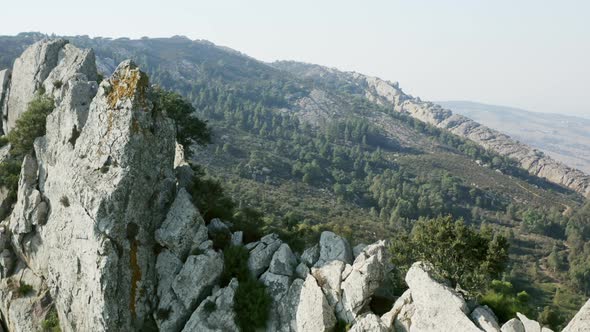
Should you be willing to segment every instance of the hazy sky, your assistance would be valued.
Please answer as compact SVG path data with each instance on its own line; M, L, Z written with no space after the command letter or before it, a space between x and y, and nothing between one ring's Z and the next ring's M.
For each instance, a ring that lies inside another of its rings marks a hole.
M539 0L357 0L353 1L341 0L244 0L240 1L152 0L135 1L121 0L36 0L6 0L0 18L0 34L14 34L24 31L37 31L60 34L121 37L186 35L192 39L206 39L220 45L228 46L265 61L285 59L317 63L345 70L352 70L399 82L406 92L426 100L470 100L516 107L536 111L590 116L590 0L543 1Z

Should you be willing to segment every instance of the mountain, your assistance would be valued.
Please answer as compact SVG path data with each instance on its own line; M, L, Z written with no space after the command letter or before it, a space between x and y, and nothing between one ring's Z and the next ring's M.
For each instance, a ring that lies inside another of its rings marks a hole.
M3 204L13 215L5 219L16 231L9 241L16 244L7 255L19 257L18 263L51 281L49 285L35 282L56 294L55 280L69 280L57 315L71 317L73 325L82 324L85 312L68 312L68 301L84 301L68 295L70 290L85 294L94 292L99 283L84 281L101 275L119 285L142 284L116 292L123 298L133 298L134 317L145 323L154 312L157 327L170 318L183 325L192 311L198 323L210 309L219 317L233 314L210 305L196 306L204 293L212 295L213 302L230 300L234 287L195 277L202 285L191 298L178 299L190 290L179 280L170 293L168 281L205 273L197 266L209 263L213 277L219 272L220 256L208 245L217 240L214 230L205 238L204 224L223 226L213 219L228 220L227 227L246 221L256 224L256 230L242 229L250 257L259 257L250 267L262 275L279 249L289 262L288 250L299 253L337 232L337 243L350 242L353 247L410 232L418 220L447 214L472 226L504 235L510 240L510 259L503 278L515 289L529 295L526 305L534 319L546 311L559 317L550 326L563 327L585 301L590 287L586 277L589 270L588 223L589 208L583 196L585 177L539 154L527 159L532 149L433 105L404 94L399 85L355 73L346 73L320 66L292 62L264 63L233 50L181 37L136 40L78 37L56 44L57 54L47 45L33 58L40 63L25 67L11 55L46 37L36 33L0 38L0 62L13 70L3 90L5 120L42 91L60 104L49 118L46 139L35 144L39 175L22 174L15 203ZM195 115L207 119L212 132L211 145L186 147L188 166L175 170L170 164L169 137L152 93L159 90L148 86L147 78L160 86L181 93L195 107ZM117 297L100 293L98 308L115 307L122 322L133 322ZM179 178L171 182L194 182L191 203L178 192L168 195L171 171ZM186 248L178 255L176 242L187 244L184 235L198 234L203 248L190 248L192 264L185 260ZM49 223L30 219L48 208L56 222L51 225L74 237L57 237L58 231L44 232ZM112 242L104 258L85 251L83 246L57 245L63 239L98 247ZM86 238L89 228L71 223L70 210L80 214L80 221L102 220L92 238ZM68 259L68 266L85 266L81 281L50 264ZM149 286L157 283L168 285L156 293L166 306L154 309ZM270 272L260 281L279 286L280 273ZM21 244L25 241L41 247L52 244L61 250L45 252ZM556 184L529 172L541 175L563 175ZM88 73L85 59L96 57L95 70ZM477 134L493 134L493 143L487 146ZM69 70L52 70L70 58ZM314 286L309 292L323 303L321 292ZM127 59L131 58L147 75L141 75ZM219 293L201 292L213 285L219 286ZM501 148L516 148L508 154L522 159L504 156ZM214 200L222 190L232 199ZM14 195L2 194L3 203L12 202ZM175 272L157 274L160 255L162 269ZM15 182L0 175L0 185ZM194 222L196 207L204 222ZM65 93L74 87L88 93ZM190 211L190 219L174 217ZM105 263L97 267L90 266L95 259ZM363 294L358 303L364 303L371 294ZM74 48L90 48L94 51L75 52ZM125 170L119 170L122 161L130 162ZM128 219L135 209L146 210ZM50 179L54 186L38 186ZM293 277L282 288L293 287ZM46 70L19 70L38 66ZM170 212L169 205L179 207L177 212ZM452 127L449 118L463 126ZM108 153L98 149L106 143ZM111 268L122 272L110 276ZM471 309L459 305L464 314ZM356 264L346 255L349 266ZM322 315L323 323L333 321ZM183 178L184 171L195 175ZM151 244L154 254L147 253Z
M487 126L509 135L515 139L539 149L545 152L552 157L566 164L590 174L590 119L565 115L531 112L520 109L465 101L445 101L437 103L458 113L471 118Z

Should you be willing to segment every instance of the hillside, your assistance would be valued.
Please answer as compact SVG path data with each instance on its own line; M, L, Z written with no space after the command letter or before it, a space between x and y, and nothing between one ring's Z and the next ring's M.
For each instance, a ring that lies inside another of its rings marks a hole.
M438 103L445 107L475 120L489 127L507 134L516 139L539 149L556 159L590 174L590 119L563 115L531 112L520 109L463 101L445 101Z
M146 71L152 82L182 94L194 104L198 115L207 119L213 132L211 145L193 148L192 160L217 179L239 206L256 208L264 214L264 232L278 232L297 251L317 241L322 231L331 230L349 239L354 244L371 242L401 232L409 232L418 218L450 214L477 227L488 226L511 239L511 259L505 278L519 290L526 290L531 296L530 306L535 316L546 307L559 311L562 325L578 309L590 289L584 273L590 269L587 258L590 254L583 244L588 239L586 211L582 209L585 201L580 193L531 174L517 161L489 150L444 128L423 121L408 112L401 112L391 105L384 95L368 94L367 77L308 65L289 62L266 64L238 52L203 41L192 41L182 37L140 40L70 37L71 43L79 47L95 49L99 74L108 77L122 60L130 58ZM18 52L4 50L23 49L43 35L28 34L15 37L0 37L0 68L9 68ZM422 102L398 92L391 96L393 103L408 101L420 106ZM557 254L560 262L558 267L549 261ZM398 84L388 83L389 87L400 91ZM574 188L583 188L583 181L575 183Z

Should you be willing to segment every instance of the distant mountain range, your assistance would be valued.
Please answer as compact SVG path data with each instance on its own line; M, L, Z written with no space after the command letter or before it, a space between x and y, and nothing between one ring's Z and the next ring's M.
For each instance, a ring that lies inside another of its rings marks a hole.
M556 114L532 112L516 108L486 104L468 101L443 101L437 103L458 113L466 116L480 123L509 135L515 139L544 151L552 157L572 167L577 168L590 174L590 119L579 117Z

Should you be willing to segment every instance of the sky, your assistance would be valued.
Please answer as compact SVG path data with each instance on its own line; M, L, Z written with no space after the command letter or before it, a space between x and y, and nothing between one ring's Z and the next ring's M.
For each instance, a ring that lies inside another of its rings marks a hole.
M141 1L119 0L82 1L77 0L4 0L11 3L0 12L0 35L12 35L25 31L36 31L61 35L82 35L112 37L161 37L184 35L192 39L205 39L237 50L264 61L294 60L320 64L348 71L354 71L398 82L405 92L426 100L468 100L520 108L540 112L568 114L590 117L590 1L584 0L356 0L240 0L145 0Z

